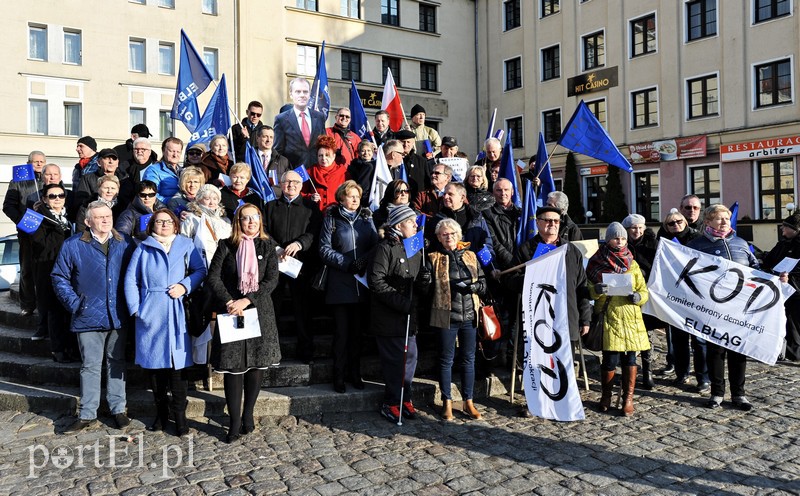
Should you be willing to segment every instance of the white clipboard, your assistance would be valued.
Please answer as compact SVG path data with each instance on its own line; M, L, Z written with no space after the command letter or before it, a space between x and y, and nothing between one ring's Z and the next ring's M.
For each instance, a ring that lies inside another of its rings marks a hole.
M602 278L604 284L608 285L608 296L627 296L633 292L632 282L632 278L631 274L604 273Z
M257 312L257 308L250 308L243 311L244 328L236 328L238 317L231 314L222 314L217 316L217 330L219 333L221 343L228 343L252 338L261 337L261 331Z

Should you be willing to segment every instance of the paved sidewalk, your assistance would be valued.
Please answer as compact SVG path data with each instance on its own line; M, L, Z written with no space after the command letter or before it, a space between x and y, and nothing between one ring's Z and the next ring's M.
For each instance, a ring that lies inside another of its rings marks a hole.
M516 417L517 408L498 397L478 404L485 416L483 421L440 421L433 408L423 406L417 419L398 427L374 413L262 418L257 432L230 446L222 442L224 418L192 423L192 438L182 440L160 433L143 432L145 419L136 419L125 434L113 428L109 418L101 428L78 435L59 434L73 419L0 411L0 494L42 495L159 494L292 494L326 495L349 494L530 494L551 495L574 494L800 494L800 367L791 363L772 367L749 362L747 389L756 409L744 414L727 403L714 412L703 407L705 397L673 387L667 379L660 380L654 392L637 391L635 416L628 419L595 411L597 385L583 397L588 419L572 424Z

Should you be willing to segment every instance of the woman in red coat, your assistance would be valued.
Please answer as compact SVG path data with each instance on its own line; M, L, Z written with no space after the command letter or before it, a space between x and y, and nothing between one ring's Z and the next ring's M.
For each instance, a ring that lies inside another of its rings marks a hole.
M318 162L307 171L311 181L306 181L303 190L303 195L308 197L318 204L320 210L324 211L327 206L337 202L335 195L337 188L348 178L347 171L347 166L335 163L336 151L336 143L332 137L325 135L319 137L317 141L317 156Z

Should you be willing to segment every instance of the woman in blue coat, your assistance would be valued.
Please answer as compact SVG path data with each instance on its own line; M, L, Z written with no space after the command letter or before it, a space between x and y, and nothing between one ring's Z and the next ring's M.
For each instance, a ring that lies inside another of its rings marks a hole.
M174 213L167 209L156 210L147 227L148 236L135 251L127 270L124 289L129 311L135 318L135 362L151 373L158 416L149 429L157 432L166 428L171 409L178 436L188 433L186 414L188 383L182 371L193 364L191 340L187 330L183 298L200 286L207 273L205 263L190 239L178 234L179 222ZM170 401L167 396L168 388L173 393Z
M334 391L344 394L346 376L356 389L365 388L360 373L360 353L363 318L368 313L367 301L368 289L354 278L356 274L364 275L367 267L368 256L377 244L378 236L369 209L360 207L362 188L354 181L348 179L337 190L335 196L337 203L327 207L320 237L320 259L328 267L325 303L332 306L335 322L333 341L334 373Z

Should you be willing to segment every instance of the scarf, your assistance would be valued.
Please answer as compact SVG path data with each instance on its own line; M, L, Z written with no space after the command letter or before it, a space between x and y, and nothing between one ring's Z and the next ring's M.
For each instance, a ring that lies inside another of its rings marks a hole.
M587 278L593 283L598 283L602 282L602 273L616 273L620 274L628 271L633 260L633 256L627 246L614 251L606 243L590 259L586 269Z
M59 223L64 231L70 230L70 224L66 216L66 212L63 208L60 212L56 212L51 209L49 209L52 215Z
M213 158L211 159L218 169L220 171L225 174L227 174L228 166L228 155L220 156L213 154L208 155Z
M723 239L729 236L734 232L732 229L726 232L715 229L710 226L705 226L705 233L712 237L717 238Z
M355 221L359 214L359 210L355 210L353 211L349 210L343 206L340 205L339 211L343 218L349 222L352 223Z
M115 207L118 201L118 197L116 196L111 200L107 200L98 197L98 200L102 202L107 206L112 209Z
M254 238L242 234L236 255L237 272L239 277L239 290L243 295L251 293L257 292L259 287L258 280L258 264L254 241Z
M238 192L234 190L230 187L228 188L230 192L231 192L237 197L241 199L250 194L250 190L246 185L245 188L242 190Z
M78 162L78 166L79 165L81 169L84 169L89 162L91 161L92 157L87 157L89 158L80 158Z
M166 236L162 236L152 232L151 236L162 245L166 253L169 253L172 245L177 236L175 233Z

